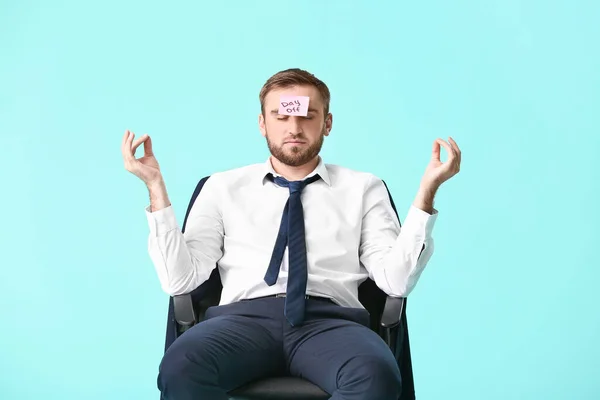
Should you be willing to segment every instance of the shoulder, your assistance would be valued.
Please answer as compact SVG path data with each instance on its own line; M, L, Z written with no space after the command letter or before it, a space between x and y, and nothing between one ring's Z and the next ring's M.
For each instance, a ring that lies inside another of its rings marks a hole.
M207 178L206 185L215 188L224 188L229 187L232 185L238 185L245 182L249 182L260 178L261 174L264 174L265 168L264 163L256 163L254 164L247 165L224 170L216 171L205 177Z
M224 179L235 179L239 177L254 176L261 173L261 171L264 171L264 163L256 163L242 166L220 171L216 171L211 174L211 178L214 177L221 180Z
M365 188L373 185L382 184L382 179L373 173L368 171L364 171L350 168L335 164L325 164L329 175L332 182L343 184L352 181L355 185L359 185Z

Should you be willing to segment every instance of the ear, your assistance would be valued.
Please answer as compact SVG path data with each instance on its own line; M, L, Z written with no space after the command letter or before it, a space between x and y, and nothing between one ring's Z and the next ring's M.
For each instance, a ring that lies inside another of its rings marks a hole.
M260 113L258 118L259 128L263 137L266 137L266 132L265 119L262 113Z
M328 136L332 128L333 117L331 113L330 113L326 116L325 121L325 127L326 131L325 136Z

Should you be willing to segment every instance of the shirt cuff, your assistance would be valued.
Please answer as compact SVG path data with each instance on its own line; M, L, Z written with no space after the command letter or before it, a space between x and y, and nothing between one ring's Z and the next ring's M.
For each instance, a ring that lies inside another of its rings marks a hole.
M431 215L424 211L413 205L411 205L409 211L401 228L403 232L425 237L426 239L430 238L436 221L438 216L438 211L434 208Z
M179 227L176 218L172 205L156 211L152 212L150 205L145 208L146 215L148 222L150 230L150 234L154 236L159 236L164 234Z

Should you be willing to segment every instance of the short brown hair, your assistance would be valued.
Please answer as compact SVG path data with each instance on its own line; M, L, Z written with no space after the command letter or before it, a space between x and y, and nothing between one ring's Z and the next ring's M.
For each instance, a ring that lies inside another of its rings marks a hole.
M326 117L329 112L330 92L326 84L307 71L297 68L293 68L281 71L270 77L263 86L260 92L259 98L261 106L261 111L264 116L264 103L266 95L272 90L276 88L284 88L299 85L308 85L316 87L320 94L324 104L324 114Z

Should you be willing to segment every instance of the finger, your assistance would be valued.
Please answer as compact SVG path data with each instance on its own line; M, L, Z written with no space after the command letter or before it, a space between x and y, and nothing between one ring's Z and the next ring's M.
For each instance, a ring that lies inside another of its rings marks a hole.
M432 149L432 159L438 161L440 161L440 145L437 141L434 141Z
M125 132L122 138L122 147L124 147L127 139L129 135L129 130L125 130Z
M147 138L144 142L144 152L145 156L152 156L153 154L152 143L151 139L149 135L146 135L146 139Z
M449 142L455 151L458 156L460 156L461 152L458 146L458 145L455 140L451 137L449 137Z
M135 152L142 142L143 143L148 137L149 136L145 134L136 140L132 145L132 153L135 154Z
M123 139L122 150L123 156L126 161L130 161L133 157L133 154L131 150L131 139L132 141L134 135L131 131L127 130L125 134Z
M455 154L453 148L448 143L441 139L437 139L436 142L440 144L440 145L444 147L448 154L448 161L452 161L455 157Z
M121 147L122 145L122 152L125 148L126 144L129 134L129 130L126 130L122 138L122 142Z
M456 161L459 166L461 162L461 152L457 144L452 137L449 137L449 141L453 148L456 154Z

